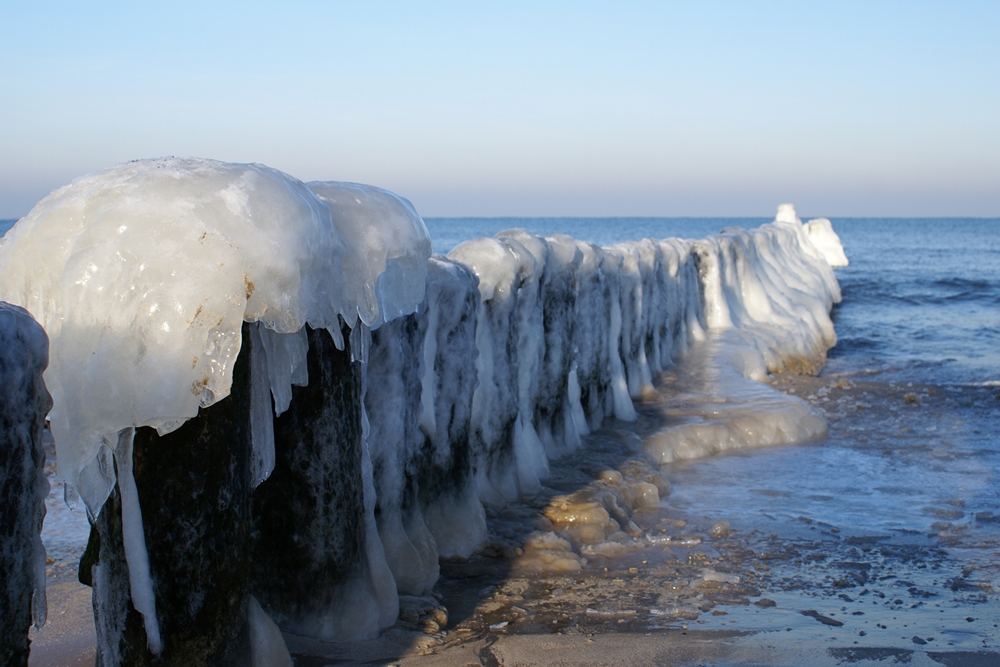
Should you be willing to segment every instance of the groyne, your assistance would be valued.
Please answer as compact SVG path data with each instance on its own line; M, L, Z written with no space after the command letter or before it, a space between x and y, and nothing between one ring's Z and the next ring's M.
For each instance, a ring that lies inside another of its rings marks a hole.
M730 229L705 240L647 239L603 248L562 235L542 238L518 229L461 244L445 257L431 255L426 229L410 202L378 188L342 183L304 183L267 167L170 158L130 163L76 181L46 198L0 244L0 296L34 313L53 341L47 380L55 402L50 415L60 474L79 494L96 521L88 556L102 664L279 664L288 657L276 628L328 640L370 638L395 621L401 595L419 596L434 587L440 556L470 556L486 539L484 505L499 505L541 488L550 460L577 451L584 436L608 419L634 420L633 401L653 391L654 379L694 345L708 341L725 347L728 368L750 382L769 372L817 372L835 338L828 312L841 295L830 265L840 262L829 223L801 223L790 206L781 207L775 222L752 230ZM581 543L593 549L628 539L628 512L665 493L639 471L613 481L615 507L566 507L552 525L574 526L572 540L541 536L535 550L562 552L570 568Z

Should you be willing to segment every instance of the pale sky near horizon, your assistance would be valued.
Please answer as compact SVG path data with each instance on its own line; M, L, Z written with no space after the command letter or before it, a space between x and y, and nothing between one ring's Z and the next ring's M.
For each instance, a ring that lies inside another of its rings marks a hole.
M0 1L0 218L20 217L48 192L86 173L132 159L173 155L264 163L304 180L347 180L380 185L409 198L423 216L768 216L779 202L792 201L804 216L1000 216L1000 2L782 2L534 3L252 2L90 3Z

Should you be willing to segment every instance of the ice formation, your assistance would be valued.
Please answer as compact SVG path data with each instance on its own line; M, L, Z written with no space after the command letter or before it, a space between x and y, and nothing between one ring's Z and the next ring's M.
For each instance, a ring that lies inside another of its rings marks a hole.
M313 183L320 197L296 179L261 165L227 164L208 160L168 158L133 162L81 178L49 195L12 229L0 247L0 297L22 305L39 318L53 341L48 377L55 404L50 416L58 452L59 475L81 494L91 514L97 516L116 483L115 468L128 473L128 450L118 436L148 425L164 436L229 394L244 321L257 323L249 334L260 342L254 361L252 484L260 484L274 464L269 388L277 414L289 408L292 386L307 384L305 328L326 329L342 348L341 323L352 323L355 337L364 342L371 328L416 309L422 301L430 244L424 224L408 202L380 189L355 184ZM139 504L126 473L122 481L122 516L133 603L144 614L149 649L157 654L161 647Z
M843 267L848 266L849 262L839 237L833 229L829 220L825 218L811 220L805 224L806 232L810 241L824 257L831 267Z
M98 513L115 481L104 450L115 448L120 430L147 425L167 434L205 407L228 395L242 322L260 320L276 332L295 333L307 322L324 327L336 323L341 306L343 242L333 228L330 211L301 183L268 167L171 158L127 163L77 180L49 195L11 229L0 249L0 295L25 307L39 319L53 343L46 378L55 402L49 421L57 444L59 475L79 491L93 514Z
M634 421L633 399L660 401L668 426L646 437L647 450L660 463L732 449L809 440L825 433L825 420L797 398L786 397L757 382L771 372L815 373L824 365L826 350L837 342L828 313L841 294L827 258L834 244L821 251L790 205L782 205L774 222L754 230L728 229L718 235L697 241L647 239L600 248L564 236L542 239L521 230L502 232L493 239L478 239L458 245L448 257L469 266L479 278L480 303L476 335L479 381L473 400L473 467L480 499L487 504L503 504L513 492L531 492L547 470L543 460L572 452L581 436L608 417ZM653 392L653 378L670 373L660 392Z
M477 551L486 540L485 512L476 492L473 470L470 464L470 428L474 391L478 381L477 374L472 372L479 354L476 345L477 312L479 300L478 279L467 266L436 255L429 260L426 299L420 311L420 325L423 336L421 366L420 425L427 446L416 477L426 525L434 537L439 556L467 558Z
M413 312L424 299L424 281L419 279L425 272L425 263L430 255L430 240L425 226L410 202L389 191L366 185L336 182L309 182L306 186L330 207L335 227L347 247L343 262L343 314L346 324L353 329L358 319L369 328L375 329L382 323Z
M526 277L534 281L534 260L521 245L521 255L516 255L510 248L516 241L505 243L501 240L481 238L461 244L450 252L447 258L468 265L479 278L480 301L477 314L475 367L479 381L473 396L470 439L477 489L481 499L499 505L516 498L524 485L529 489L537 487L538 480L534 463L538 461L537 451L515 451L514 436L519 414L518 357L518 301L523 268L531 268Z
M236 354L249 342L250 480L257 546L250 616L263 609L281 628L324 638L369 637L394 621L402 594L420 597L436 582L439 556L467 557L481 547L486 535L484 505L500 505L540 489L552 460L578 449L582 437L609 419L636 420L635 400L660 402L669 427L646 435L645 447L659 462L813 437L826 427L821 416L757 383L769 372L816 372L836 339L828 312L841 295L830 264L840 263L839 240L823 220L804 225L786 204L772 223L753 230L732 229L700 241L644 239L603 248L561 235L543 238L518 229L460 244L447 257L431 256L427 230L409 202L378 188L344 183L303 183L264 166L171 159L132 163L81 179L53 193L15 226L0 248L0 297L19 303L38 316L52 338L52 362L46 376L56 401L52 414L61 474L77 487L95 516L114 487L117 460L132 602L146 617L148 645L155 653L157 608L144 559L139 503L131 504L127 444L132 429L152 427L165 436L231 392ZM557 499L544 513L550 525L528 541L517 567L532 571L573 571L588 558L612 555L638 540L630 514L666 495L650 468L609 472L579 493ZM272 627L256 618L254 636L266 643Z
M45 454L41 444L45 415L53 404L42 380L48 357L48 343L44 331L23 308L0 302L0 405L3 426L0 430L0 573L0 665L28 665L28 631L31 624L41 629L46 620L45 570L47 557L40 536L49 486L44 473Z
M729 450L809 441L826 434L826 421L803 400L780 392L758 381L765 378L767 371L763 357L745 338L732 331L713 332L704 341L696 344L665 376L660 395L654 399L668 424L646 438L645 449L660 464L684 459L699 458Z

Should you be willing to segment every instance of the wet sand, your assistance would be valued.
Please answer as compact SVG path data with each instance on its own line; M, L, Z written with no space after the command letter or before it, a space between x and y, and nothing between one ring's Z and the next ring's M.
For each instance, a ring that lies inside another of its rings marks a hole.
M607 559L591 554L581 572L532 574L519 570L525 538L533 529L546 527L544 513L552 500L577 489L609 467L620 469L636 458L634 434L653 427L652 409L643 409L639 424L612 424L588 439L587 450L553 463L553 473L542 492L488 516L491 539L484 553L464 562L445 562L434 596L402 599L401 621L376 641L334 644L285 635L297 666L366 665L446 666L483 665L787 665L887 664L980 666L1000 664L1000 509L996 477L1000 390L992 388L913 387L865 377L776 377L774 386L803 397L827 413L831 433L820 442L731 454L666 466L663 471L674 491L659 504L631 515L647 545ZM64 580L49 587L50 622L34 639L31 666L93 664L88 588Z

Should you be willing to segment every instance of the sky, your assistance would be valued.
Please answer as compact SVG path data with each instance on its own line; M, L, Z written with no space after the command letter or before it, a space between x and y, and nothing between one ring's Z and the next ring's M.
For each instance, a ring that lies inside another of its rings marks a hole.
M128 160L175 155L267 164L303 180L341 180L376 184L409 198L423 216L767 216L782 202L791 201L804 216L1000 216L1000 2L472 2L252 2L88 3L0 0L0 218L19 218L47 193L72 179Z

